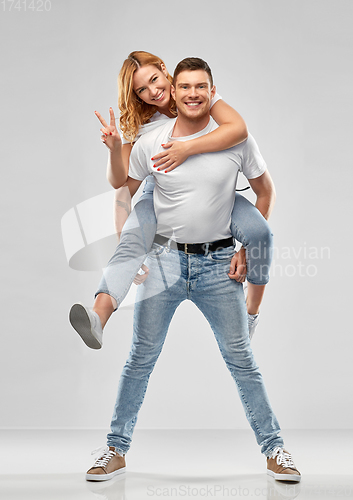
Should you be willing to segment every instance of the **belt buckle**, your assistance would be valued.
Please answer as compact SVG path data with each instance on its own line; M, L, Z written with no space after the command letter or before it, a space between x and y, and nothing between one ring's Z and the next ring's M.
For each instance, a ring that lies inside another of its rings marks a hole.
M187 243L184 243L184 253L188 255L192 254L188 252L188 247L187 249L188 245Z

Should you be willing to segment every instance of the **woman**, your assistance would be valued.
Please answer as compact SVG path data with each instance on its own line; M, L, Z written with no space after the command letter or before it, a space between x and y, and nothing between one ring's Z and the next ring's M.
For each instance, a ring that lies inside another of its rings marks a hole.
M123 136L122 141L116 126L113 111L110 107L110 124L108 125L98 112L96 114L103 126L101 139L109 149L109 156L107 176L113 187L121 186L127 180L129 159L133 144L143 134L176 116L175 103L170 94L172 79L161 59L149 53L140 51L131 53L124 63L119 75L119 94L120 126ZM121 235L121 240L113 257L109 262L97 292L93 310L76 303L70 310L70 321L87 345L92 348L100 348L102 344L102 330L113 311L120 305L152 245L156 229L156 222L153 206L153 176L148 176L143 194L130 216ZM272 206L262 215L249 201L237 194L232 215L231 230L234 237L244 245L234 258L229 274L230 278L241 282L245 281L245 251L247 252L248 274L248 290L247 303L250 337L258 321L259 308L268 278L272 240L272 234L264 216L269 216ZM187 159L190 155L217 151L227 149L247 139L246 126L240 115L216 95L211 104L210 114L220 127L204 136L186 142L178 141L163 145L164 151L153 157L154 167L168 173ZM129 189L128 185L117 190L116 200L119 205L117 227L119 232L130 210ZM257 259L253 255L253 249L257 249ZM258 276L257 269L262 269L262 275ZM143 278L137 276L137 282L142 282Z

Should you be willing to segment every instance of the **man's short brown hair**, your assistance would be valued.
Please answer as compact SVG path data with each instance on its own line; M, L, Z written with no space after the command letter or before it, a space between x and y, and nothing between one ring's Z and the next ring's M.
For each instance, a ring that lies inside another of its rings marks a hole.
M179 62L176 67L174 72L173 79L175 85L177 77L181 72L186 71L204 70L208 75L210 80L211 88L213 87L213 79L211 70L209 66L205 61L200 58L188 57Z

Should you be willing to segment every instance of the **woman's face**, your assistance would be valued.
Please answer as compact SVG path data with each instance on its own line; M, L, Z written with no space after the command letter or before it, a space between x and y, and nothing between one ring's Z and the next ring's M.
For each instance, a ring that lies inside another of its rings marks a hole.
M162 72L155 65L146 65L136 70L133 77L133 87L137 96L146 103L150 105L156 106L159 108L169 108L170 92L171 85L167 77L167 71L164 65L162 65Z

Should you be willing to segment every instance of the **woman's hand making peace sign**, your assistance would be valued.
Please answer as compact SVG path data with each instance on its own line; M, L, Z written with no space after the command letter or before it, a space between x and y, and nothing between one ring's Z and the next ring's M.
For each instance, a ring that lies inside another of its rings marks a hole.
M110 124L108 125L101 115L95 110L95 114L103 126L100 130L102 134L101 140L108 148L112 152L118 148L120 148L122 143L119 132L116 127L116 121L113 110L110 106L109 110L110 118Z

